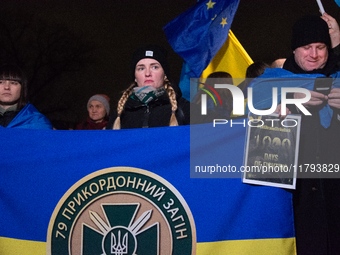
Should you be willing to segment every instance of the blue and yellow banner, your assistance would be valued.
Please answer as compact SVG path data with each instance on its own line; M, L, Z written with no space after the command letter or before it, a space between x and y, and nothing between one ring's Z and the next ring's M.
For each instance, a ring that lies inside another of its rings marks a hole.
M188 207L193 219L192 236L196 243L192 246L193 254L295 254L295 244L292 201L291 193L279 188L243 184L240 178L190 178L190 133L195 126L171 127L127 130L79 131L11 129L1 128L0 197L0 255L27 254L46 254L49 225L53 219L59 219L54 209L67 205L59 212L63 220L55 226L60 230L59 234L64 235L65 226L61 222L67 222L76 212L77 204L85 203L85 197L93 197L100 190L112 188L125 188L125 179L130 185L135 185L153 196L157 201L169 194L176 194L180 201ZM196 126L201 135L194 149L198 154L207 157L223 158L226 165L241 167L244 143L245 129L241 124L233 128L221 127L213 128L211 123ZM117 181L108 186L100 177L97 183L92 177L97 173L110 174L106 169L118 168L140 169L160 178L159 184L150 179L144 182L139 172L133 172L138 178L133 180L119 175L108 178ZM169 203L164 203L162 211L166 211L169 222L174 222L174 232L179 240L187 235L180 220L185 218L177 213L180 207L173 208L174 200L168 199ZM99 226L101 221L103 231L94 231L92 227L84 228L90 236L96 232L99 239L113 221L109 224L99 210L90 213L93 224ZM142 218L137 215L133 226L137 229L142 228ZM103 211L112 211L116 205L105 202ZM64 199L65 195L78 194L71 203ZM75 184L86 185L88 180L88 186L83 186L82 192L72 188ZM172 185L176 191L167 192L166 185ZM144 210L142 216L149 217L151 211ZM182 254L174 249L168 254ZM126 207L122 208L117 211L123 212ZM162 232L162 224L158 231ZM125 190L121 192L131 193Z

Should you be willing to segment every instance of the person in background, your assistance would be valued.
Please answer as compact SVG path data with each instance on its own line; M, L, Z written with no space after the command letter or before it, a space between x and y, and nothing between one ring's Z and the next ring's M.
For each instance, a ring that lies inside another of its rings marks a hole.
M314 172L310 179L298 178L296 184L296 190L292 191L293 195L293 201L297 254L339 254L340 248L340 179L327 179L321 176L320 172ZM307 166L334 166L339 165L340 137L340 88L336 88L331 78L333 86L329 94L324 94L311 90L311 99L303 104L312 115L301 115L301 125L298 163L301 167L300 172L307 173ZM339 26L333 18L326 14L324 17L309 15L303 17L294 24L291 43L292 53L283 64L283 69L294 74L306 75L317 74L334 78L340 76L339 56L334 53L334 47L339 45L339 37L330 37L332 27L332 33L339 34ZM320 124L320 109L328 105L333 111L330 124L327 128ZM293 105L288 105L289 113L300 114L299 110ZM298 98L306 97L301 93L294 93L289 97Z
M270 66L266 63L263 61L256 61L249 66L246 71L246 78L254 78L258 77L263 74L266 68L270 68Z
M35 108L32 104L28 103L27 94L27 80L22 70L18 66L12 65L4 65L0 67L0 127L13 128L40 129L52 129L52 126L49 120Z
M169 66L167 60L167 53L164 48L157 45L149 45L137 49L133 54L131 67L132 71L132 76L134 81L124 92L118 103L117 109L110 117L107 129L120 129L141 128L171 126L186 125L190 124L190 103L186 99L182 98L179 88L173 86L168 78L169 74Z
M110 105L109 103L110 99L107 95L101 94L96 94L91 97L88 101L87 105L88 115L86 121L82 122L77 125L76 130L100 130L105 129L108 122L108 118L110 111Z
M245 98L247 98L247 89L253 79L258 77L262 75L264 72L266 68L270 68L270 66L266 63L263 61L257 61L248 66L245 76L246 79L237 86L243 91Z
M280 58L275 60L271 63L270 68L282 68L284 64L284 63L286 60L286 58Z

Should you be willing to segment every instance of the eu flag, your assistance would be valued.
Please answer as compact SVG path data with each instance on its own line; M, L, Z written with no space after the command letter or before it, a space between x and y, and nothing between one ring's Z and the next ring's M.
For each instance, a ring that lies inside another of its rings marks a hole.
M228 33L238 6L240 0L220 0L210 1L201 1L191 8L167 24L164 29L168 41L176 53L178 53L190 67L196 77L200 77L202 71L206 68L225 42L228 36Z

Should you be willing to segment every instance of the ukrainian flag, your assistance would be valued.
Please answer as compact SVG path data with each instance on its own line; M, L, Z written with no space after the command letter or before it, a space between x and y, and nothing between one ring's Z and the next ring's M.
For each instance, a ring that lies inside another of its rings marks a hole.
M0 194L0 255L27 254L38 255L46 254L46 242L48 228L52 213L59 201L72 185L88 175L102 169L114 167L133 167L147 170L161 176L175 187L189 206L195 223L197 241L196 254L202 255L237 254L295 254L295 244L292 201L291 194L285 190L280 188L243 184L240 178L230 178L207 173L191 178L191 174L195 171L195 165L201 164L200 159L205 158L210 162L234 166L239 168L242 164L245 129L242 125L233 127L221 125L213 129L212 124L202 124L200 125L127 130L77 131L9 129L3 127L1 131ZM191 149L190 132L195 142Z

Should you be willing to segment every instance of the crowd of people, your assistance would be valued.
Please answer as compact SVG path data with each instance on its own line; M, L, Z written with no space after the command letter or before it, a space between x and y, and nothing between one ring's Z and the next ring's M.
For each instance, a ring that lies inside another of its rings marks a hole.
M161 47L154 44L137 49L133 54L131 64L132 83L123 93L115 110L110 114L110 98L103 94L96 94L89 99L87 104L88 116L86 120L78 124L76 129L81 130L100 129L122 129L190 125L190 109L194 105L182 97L179 88L170 82L169 73L169 68L166 51ZM340 183L338 179L330 179L316 178L306 179L300 178L297 182L296 190L292 191L294 212L297 247L298 254L338 254L340 250ZM311 74L318 74L335 79L340 75L340 34L338 22L325 12L321 17L309 15L303 17L296 22L292 30L291 53L287 58L279 59L270 64L259 61L249 67L246 74L247 78L254 78L262 75L266 68L277 68L285 70L293 74L303 74L307 77ZM327 95L311 90L311 99L303 105L312 113L311 117L302 115L299 157L299 165L310 164L340 164L340 87L333 87ZM27 81L23 72L18 67L11 65L3 65L0 69L0 126L9 128L52 129L52 124L27 101ZM327 104L332 110L331 122L328 128L324 128L320 123L320 109ZM225 97L227 101L225 110L211 107L213 111L225 113L223 118L231 116L232 108L232 96L227 93ZM230 79L227 73L220 73L210 76L217 78ZM299 110L293 106L288 109L289 113L300 114ZM293 93L291 98L302 98L305 94ZM240 85L243 90L250 84L244 83Z

